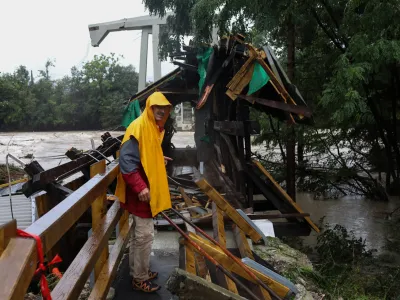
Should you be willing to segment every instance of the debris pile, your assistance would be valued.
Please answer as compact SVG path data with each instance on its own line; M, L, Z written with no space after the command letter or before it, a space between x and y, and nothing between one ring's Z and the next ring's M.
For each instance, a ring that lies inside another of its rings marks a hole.
M299 276L301 272L295 270L312 271L313 267L307 256L283 243L277 238L264 236L264 232L251 221L252 214L243 215L243 211L234 209L231 204L204 179L195 181L199 189L191 189L197 196L189 197L183 188L173 189L173 204L175 208L168 214L180 217L172 220L168 217L164 216L185 238L181 240L180 263L180 268L186 272L177 270L171 276L167 284L167 288L182 299L189 299L187 296L202 288L205 294L198 295L196 299L205 299L205 295L213 295L225 299L235 299L239 296L251 299L283 299L294 295L298 299L322 299L323 295L316 292L310 292L306 281ZM211 218L213 233L213 237L209 237L207 233L197 226L194 222L204 225L207 218ZM235 249L227 250L227 234L229 230L234 236ZM177 225L172 223L184 224L187 234L182 233L182 229L177 228ZM202 208L204 214L199 216L198 211L193 210ZM249 292L241 286L244 281L246 287L250 287ZM201 199L205 205L203 208L197 199ZM220 286L229 291L221 290ZM292 282L287 277L292 278Z

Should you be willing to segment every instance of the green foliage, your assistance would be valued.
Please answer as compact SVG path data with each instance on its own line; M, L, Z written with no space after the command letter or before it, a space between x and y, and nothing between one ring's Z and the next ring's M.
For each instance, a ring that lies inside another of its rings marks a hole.
M54 81L50 76L50 68L55 66L53 62L47 60L44 70L39 71L39 76L34 82L25 66L21 66L12 74L4 74L0 76L0 130L67 130L113 128L119 125L126 101L137 91L138 75L133 66L125 66L121 65L118 57L112 54L108 56L103 55L95 56L93 60L85 63L80 70L75 67L71 68L71 75Z
M284 66L287 61L288 29L294 26L295 32L295 70L294 81L314 113L315 128L319 130L317 135L313 130L305 128L296 129L298 140L304 141L304 155L322 158L328 156L322 168L340 169L351 174L365 173L369 178L372 172L387 172L389 181L400 182L400 157L398 125L399 118L400 84L400 23L392 21L400 19L400 0L298 0L294 1L258 0L251 1L239 0L143 0L145 5L151 13L163 15L168 11L173 13L163 31L161 51L164 58L170 53L180 50L184 35L193 35L193 45L209 43L213 26L218 27L220 36L229 33L243 33L248 41L260 46L267 43L274 48ZM285 160L285 143L289 132L285 125L270 120L265 116L256 115L262 124L262 134L256 141L266 143L267 161L273 159L272 150L278 146L280 154L277 162ZM350 145L341 143L340 139L348 140L349 136L355 137L349 151L339 148ZM305 168L311 167L309 158L298 162ZM314 186L323 184L319 177ZM334 134L328 131L325 129L334 129ZM331 181L325 186L333 186ZM279 165L280 172L284 169Z
M353 233L348 231L340 225L331 226L326 224L322 221L323 232L318 237L316 251L318 254L318 259L314 264L316 271L312 274L304 274L322 289L327 292L330 299L336 299L341 296L344 299L396 299L400 291L400 286L398 283L398 277L400 273L400 268L395 266L385 267L380 258L373 255L376 250L366 249L365 241L360 238L355 237Z

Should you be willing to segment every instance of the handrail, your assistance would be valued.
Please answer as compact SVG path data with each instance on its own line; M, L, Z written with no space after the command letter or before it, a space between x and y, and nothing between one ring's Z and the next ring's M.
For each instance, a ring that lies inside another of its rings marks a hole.
M97 299L104 299L115 274L124 249L128 240L130 226L125 214L116 201L108 211L96 216L97 221L92 235L82 248L52 293L53 299L76 299L83 287L95 265L99 273L96 279L102 280L102 285L95 283L94 293ZM31 225L25 231L39 236L42 241L44 253L48 253L55 245L79 219L91 205L98 205L102 197L106 197L106 189L116 178L119 172L118 159L109 164L103 174L97 174ZM0 299L23 299L27 289L33 277L37 264L36 244L34 240L16 236L15 220L4 226L0 226L0 283ZM108 240L119 221L120 225L117 247L113 248L110 257L104 261L98 259L108 246Z

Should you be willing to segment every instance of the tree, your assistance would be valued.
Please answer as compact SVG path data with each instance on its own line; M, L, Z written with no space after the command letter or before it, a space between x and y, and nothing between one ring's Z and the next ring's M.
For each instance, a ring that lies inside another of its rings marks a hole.
M319 149L321 155L328 149L327 153L333 159L330 165L345 169L349 172L353 168L361 172L370 171L387 172L387 188L392 181L398 187L400 170L400 153L398 139L398 122L399 82L400 24L391 21L400 19L400 0L383 1L377 0L298 0L294 1L258 0L251 1L237 0L193 0L189 1L171 0L143 0L150 13L165 15L167 11L172 11L176 16L168 18L167 25L161 36L163 57L180 49L183 35L194 34L193 42L199 44L210 41L212 25L217 26L221 36L229 32L246 34L247 40L259 46L266 41L275 48L282 62L288 65L288 74L295 74L293 81L299 88L308 103L314 110L315 128L322 130L323 134L315 135L313 129L305 128L298 135L298 139L306 142L300 149L298 158L303 165L301 158L307 156L308 149ZM343 165L343 161L331 151L339 145L337 138L350 137L354 138L349 151L341 154L347 157L356 157L367 154L369 159L358 166ZM287 139L285 126L275 126L275 136L280 138L280 143ZM271 131L271 122L265 122L264 132ZM329 131L323 129L334 129L336 138L332 138ZM386 154L381 158L372 157L372 152L376 155ZM376 163L386 159L386 163ZM362 137L368 140L361 140L356 137ZM283 133L276 132L279 128Z
M97 129L115 127L120 124L125 104L132 94L137 93L138 75L133 66L124 66L120 64L119 58L113 54L97 56L91 61L85 63L81 70L75 67L71 68L71 75L54 81L50 75L50 68L54 66L54 62L46 61L44 70L39 71L39 77L34 81L29 75L29 71L23 66L19 67L13 74L1 74L0 79L0 129L5 130L58 130Z

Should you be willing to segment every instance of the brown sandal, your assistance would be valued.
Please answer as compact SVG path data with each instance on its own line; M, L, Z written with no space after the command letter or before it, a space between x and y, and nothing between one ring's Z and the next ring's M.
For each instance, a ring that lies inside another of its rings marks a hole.
M133 280L132 285L133 283L133 289L136 290L142 291L148 293L152 293L157 291L161 289L161 286L155 284L148 280L140 281Z
M158 276L158 272L153 272L149 270L148 275L149 276L148 280L152 280L157 278Z

